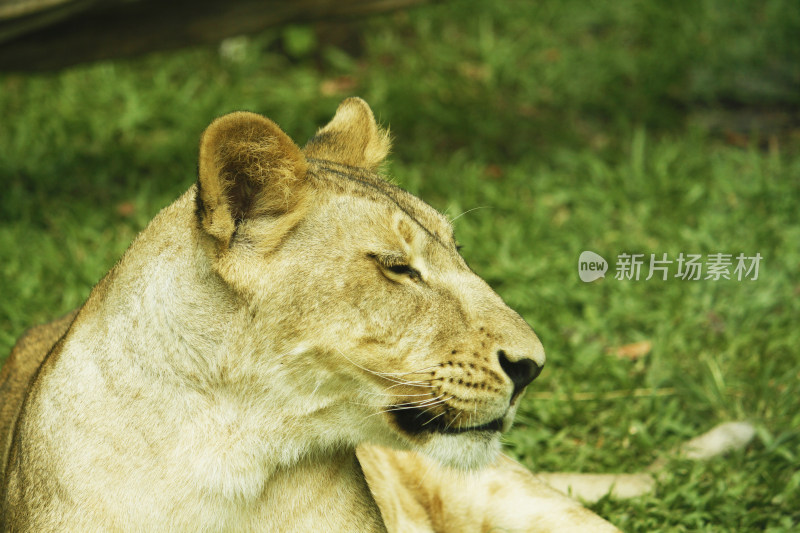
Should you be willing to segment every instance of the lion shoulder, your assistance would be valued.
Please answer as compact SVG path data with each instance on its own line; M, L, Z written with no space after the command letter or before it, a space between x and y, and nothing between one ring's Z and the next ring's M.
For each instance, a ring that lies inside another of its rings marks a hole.
M0 405L0 488L3 488L3 481L15 425L32 380L56 342L65 334L79 311L75 310L52 322L28 328L18 340L0 371L0 397L3 401Z

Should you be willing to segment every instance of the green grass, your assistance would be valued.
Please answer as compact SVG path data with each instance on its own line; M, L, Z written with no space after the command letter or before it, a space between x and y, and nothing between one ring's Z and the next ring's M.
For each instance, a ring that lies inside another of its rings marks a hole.
M643 468L663 452L724 420L748 419L758 425L758 439L744 451L704 463L676 461L654 495L627 501L603 500L593 508L627 531L791 531L800 528L800 327L800 128L800 10L790 1L611 2L453 2L364 21L365 51L358 59L318 41L306 26L270 31L243 42L234 61L208 48L80 67L52 75L0 76L0 353L6 354L26 326L48 320L77 306L149 219L194 181L198 135L214 116L240 108L270 115L301 143L329 118L339 100L352 93L365 97L396 139L389 172L401 184L453 216L465 257L538 331L549 354L548 368L534 385L506 442L524 463L536 469L627 472ZM680 253L763 255L758 281L620 281L613 278L613 264L620 253L668 253L673 260ZM577 258L583 250L594 250L612 263L607 279L586 285L577 276ZM652 353L635 362L606 355L607 349L642 340L653 342ZM665 394L614 399L608 392L651 389Z

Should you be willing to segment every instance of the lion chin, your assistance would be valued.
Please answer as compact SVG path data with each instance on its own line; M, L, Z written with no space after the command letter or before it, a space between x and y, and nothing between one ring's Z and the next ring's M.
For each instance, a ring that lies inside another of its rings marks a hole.
M420 452L426 455L445 467L465 471L474 471L485 467L497 459L501 449L499 433L494 431L471 431L453 435L437 433L431 435L430 439L424 445L419 448Z

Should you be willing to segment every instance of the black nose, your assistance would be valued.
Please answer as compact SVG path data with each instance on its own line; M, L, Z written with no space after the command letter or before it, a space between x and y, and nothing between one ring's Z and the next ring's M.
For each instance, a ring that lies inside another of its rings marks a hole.
M533 360L525 358L515 361L509 360L504 350L497 350L500 366L513 383L514 389L512 397L516 397L522 390L540 374L542 367L538 366Z

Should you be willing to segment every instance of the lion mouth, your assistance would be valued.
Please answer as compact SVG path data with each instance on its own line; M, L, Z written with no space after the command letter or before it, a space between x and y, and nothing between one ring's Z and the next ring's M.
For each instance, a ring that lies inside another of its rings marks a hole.
M446 422L443 417L418 408L403 408L393 412L394 419L399 427L404 431L410 434L418 434L426 432L433 432L445 434L459 434L469 432L476 432L485 431L500 432L503 427L503 418L498 418L486 423L480 425L455 427L452 422Z

